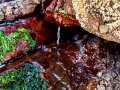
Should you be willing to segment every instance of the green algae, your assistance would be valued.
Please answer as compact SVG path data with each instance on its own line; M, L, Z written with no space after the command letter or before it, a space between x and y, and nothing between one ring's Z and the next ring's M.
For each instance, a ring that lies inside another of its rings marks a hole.
M9 38L0 30L0 59L3 60L5 56L5 54L10 53L13 49L14 51L15 47Z
M32 38L27 30L27 29L22 28L18 28L17 31L18 32L14 32L10 34L10 38L9 38L3 33L4 32L0 30L0 57L1 63L4 63L4 60L2 59L4 59L6 54L11 52L12 51L16 48L15 45L16 44L19 42L24 41L28 41L29 45L30 46L25 47L26 51L27 52L32 49L32 50L35 49L36 45L37 45L37 41L32 39Z
M20 68L20 70L16 71L11 71L4 74L0 77L0 90L47 90L48 88L46 80L40 77L41 70L40 67L37 67L35 66L31 63L26 63L24 67Z
M13 42L14 43L18 43L18 40L20 33L14 32L15 33L11 33L11 39Z
M32 39L32 37L30 37L30 35L28 31L27 30L27 29L22 28L18 28L17 31L19 32L15 32L17 37L18 34L19 36L17 38L21 35L22 35L22 40L25 40L23 41L27 40L29 44L29 46L25 48L27 53L32 47L32 50L35 49L36 45L37 45L37 41ZM17 42L15 40L12 41Z

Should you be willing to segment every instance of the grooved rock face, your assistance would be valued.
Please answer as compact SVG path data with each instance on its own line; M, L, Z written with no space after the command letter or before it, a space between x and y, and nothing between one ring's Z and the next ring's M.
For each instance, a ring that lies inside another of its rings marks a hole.
M87 31L96 35L105 39L109 41L112 41L120 43L120 5L119 0L72 0L73 6L74 10L75 8L76 14L76 18L79 22L80 23L82 28L83 28Z

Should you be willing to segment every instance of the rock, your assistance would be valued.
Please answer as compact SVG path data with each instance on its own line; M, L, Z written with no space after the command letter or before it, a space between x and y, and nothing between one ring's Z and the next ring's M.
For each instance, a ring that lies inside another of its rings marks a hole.
M102 76L102 72L99 72L98 71L97 76L101 77Z
M16 60L16 59L12 62L7 64L1 68L0 69L0 75L5 72L17 69L22 66L27 62L33 62L38 64L44 71L42 74L44 78L48 81L49 88L53 90L57 90L58 89L62 90L63 88L67 90L67 89L74 90L101 90L112 90L117 89L119 90L120 83L120 53L119 44L112 42L107 42L104 40L88 33L80 33L85 31L80 28L71 27L71 28L62 27L61 30L67 33L69 32L74 40L73 42L71 38L70 41L66 40L67 39L62 37L67 37L66 34L62 35L61 36L61 40L58 46L56 41L45 44L41 46L41 48L22 56ZM81 34L77 35L78 40L77 38L75 41L74 36L79 33ZM97 75L98 72L102 73L102 75L98 76ZM75 31L71 30L75 28ZM76 34L72 34L75 33L76 31Z
M7 37L11 38L11 33L17 32L18 27L19 28L22 28L27 29L30 35L33 39L37 41L37 47L35 48L38 48L41 44L49 42L53 40L53 37L57 37L56 35L57 31L57 27L50 24L49 24L38 15L36 15L31 17L30 17L22 19L21 19L16 23L11 23L10 25L10 22L7 26L6 24L1 26L0 25L0 30L2 30ZM6 54L4 59L4 63L5 62L17 56L21 56L19 55L27 53L26 52L26 47L30 45L29 44L28 41L24 41L22 40L16 44L13 45L16 47L15 50L11 51L11 52ZM31 49L28 51L32 51ZM53 31L55 32L52 32Z
M105 39L109 41L112 41L120 43L120 33L119 35L120 27L120 10L118 9L120 4L119 3L119 2L115 0L109 1L105 0L107 1L99 0L101 1L97 0L88 0L86 3L86 0L72 0L74 10L76 11L76 18L79 22L80 23L82 28L83 28L87 31L100 37Z
M53 0L41 0L41 5L40 12L41 14L45 14L47 6L48 7L49 6L52 1Z
M62 0L60 0L56 1L58 0L53 0L50 5L46 8L46 11L44 19L48 21L53 24L55 24L59 26L78 26L79 24L77 20L76 21L74 14L75 16L75 12L72 8L72 5L71 1L65 2Z
M38 4L39 5L40 4L40 0L19 0L11 1L9 0L9 2L4 2L0 4L0 22L3 21L10 20L14 20L19 17L22 17L26 15L30 14L34 12Z
M109 41L112 41L120 43L120 30L120 11L118 10L119 6L119 2L113 0L110 4L110 0L107 4L107 1L92 0L93 1L88 0L88 2L85 1L87 0L57 0L53 0L50 5L46 8L45 17L43 18L53 24L55 24L59 26L79 26L81 27L90 33L94 34ZM83 3L87 2L86 3L86 4ZM110 5L111 3L112 5L112 6ZM95 9L94 7L95 5ZM78 22L79 20L79 24Z
M114 0L112 2L113 5L111 6L110 7L109 2L105 8L106 0L103 5L101 4L103 1L94 0L90 2L87 2L86 5L83 5L84 1L78 0L52 0L54 1L50 0L20 0L22 1L17 0L16 1L12 1L1 3L0 8L0 21L13 20L14 20L17 18L25 16L30 14L34 12L35 11L37 6L41 3L41 7L37 7L41 10L39 12L45 14L44 19L55 25L60 26L79 26L91 33L96 35L109 41L112 41L120 43L120 36L119 31L120 27L119 23L120 23L119 13L120 13L118 9L119 5L118 1L114 1ZM96 6L94 5L98 5L94 8L92 8L92 6ZM104 13L106 9L107 13ZM112 15L112 17L109 16ZM89 12L90 10L90 14Z

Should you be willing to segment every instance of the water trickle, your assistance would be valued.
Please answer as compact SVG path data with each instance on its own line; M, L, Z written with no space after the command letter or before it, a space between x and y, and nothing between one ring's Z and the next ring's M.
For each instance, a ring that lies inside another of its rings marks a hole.
M57 45L59 45L60 35L60 26L58 27L57 38Z
M2 65L0 65L0 68L4 67L6 65L4 64Z
M53 73L53 74L58 80L62 80L61 79L57 74Z
M57 45L59 45L60 35L60 26L58 27L57 36ZM59 58L60 54L58 50L57 52L58 60L58 65L59 63Z

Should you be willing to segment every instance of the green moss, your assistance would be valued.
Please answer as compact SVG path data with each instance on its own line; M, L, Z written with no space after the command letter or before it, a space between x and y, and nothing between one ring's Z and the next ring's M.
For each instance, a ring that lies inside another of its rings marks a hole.
M28 51L32 48L33 50L36 46L37 45L37 41L32 39L32 37L30 37L30 35L28 31L26 29L22 28L18 28L17 30L21 35L22 33L22 40L27 40L29 42L30 46L28 47L26 47L26 51Z
M0 90L47 90L48 87L47 84L46 80L40 77L40 75L41 71L39 67L35 67L32 63L27 63L25 66L18 71L14 71L8 72L7 73L2 75L0 78Z
M13 49L14 51L15 47L8 37L6 36L5 35L0 29L0 58L2 61L5 56L5 54L10 53Z
M59 12L63 9L61 8L59 8L58 11Z
M32 39L32 37L30 37L29 33L26 29L22 28L18 28L17 30L18 32L11 33L10 40L0 29L0 60L3 60L6 54L9 53L15 49L15 45L14 47L13 43L16 44L18 43L19 39L26 40L29 42L29 46L27 47L26 48L26 52L28 52L31 48L34 49L36 47L37 43L37 41Z
M11 39L13 42L14 43L18 43L18 40L20 33L16 32L12 33L11 34Z
M28 32L27 29L22 28L18 28L17 31L20 32L24 32L22 33L27 32Z
M55 7L54 12L55 14L57 10L57 7Z
M68 15L66 11L63 12L65 13L63 13L66 18L67 16Z
M32 38L27 30L27 29L22 28L18 28L17 30L18 32L11 33L11 41L12 39L13 43L17 43L19 40L20 34L22 36L22 40L25 40L23 41L27 40L30 46L26 47L26 52L28 52L31 48L34 49L36 47L37 43L37 41L32 39Z

